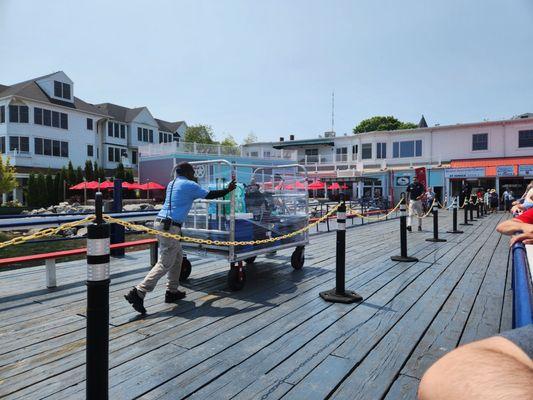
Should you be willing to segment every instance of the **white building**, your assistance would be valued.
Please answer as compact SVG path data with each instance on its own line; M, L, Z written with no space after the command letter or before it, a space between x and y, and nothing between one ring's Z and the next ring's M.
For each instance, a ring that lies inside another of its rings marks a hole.
M499 188L505 186L522 188L533 169L533 114L526 114L506 120L428 127L390 131L378 131L342 136L327 132L318 138L295 140L292 134L288 141L283 138L276 142L253 143L244 147L245 155L261 156L280 149L297 149L299 162L307 166L312 176L328 181L356 182L351 188L355 197L380 195L397 198L409 179L401 179L402 185L396 185L395 176L412 176L415 167L426 167L429 175L429 185L436 187L441 194L455 193L459 184L457 180L464 178L475 180L474 185ZM464 168L478 168L467 173Z
M74 82L61 71L8 86L0 84L0 155L4 158L9 157L11 165L16 167L19 186L12 194L3 196L3 201L11 198L23 201L23 189L30 173L53 171L60 169L71 161L74 167L83 166L87 160L96 161L107 170L115 169L119 161L123 161L126 167L136 168L138 161L138 146L147 143L164 143L170 140L179 141L185 132L186 126L185 122L169 122L155 119L146 107L132 109L108 103L97 105L90 104L74 96Z

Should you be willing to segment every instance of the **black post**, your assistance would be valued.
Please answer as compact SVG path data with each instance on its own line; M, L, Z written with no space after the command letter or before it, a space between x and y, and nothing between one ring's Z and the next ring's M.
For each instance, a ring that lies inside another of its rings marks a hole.
M456 197L453 201L452 207L453 217L453 229L450 231L446 231L449 233L460 234L464 232L459 230L457 228L457 224L458 204L458 197Z
M438 206L435 202L432 207L433 219L433 238L426 239L426 241L433 242L446 242L447 240L438 237Z
M108 399L108 374L109 352L109 295L110 273L109 269L110 253L110 232L109 225L102 218L102 193L98 192L95 196L95 210L96 218L92 224L88 225L87 238L87 296L86 351L86 398L90 400Z
M336 250L336 288L326 291L320 292L320 297L327 301L339 303L351 303L363 300L362 296L351 290L345 290L345 261L346 239L346 206L344 202L344 197L341 193L340 198L340 205L337 211L337 227Z
M113 199L113 212L122 212L123 203L122 198L122 179L115 179L113 183L114 183ZM120 243L124 243L125 239L125 230L124 226L113 224L111 226L111 244ZM125 249L123 248L111 250L111 254L116 257L121 257L125 255Z
M365 213L364 202L365 201L361 200L361 225L364 225L364 217Z
M476 218L479 219L480 217L480 207L479 198L476 204Z
M464 217L464 222L459 225L465 226L472 225L474 224L469 223L468 220L468 215L469 203L463 203Z
M418 260L417 258L408 256L407 253L407 235L406 212L406 201L404 196L402 195L400 206L400 236L401 254L398 256L392 256L391 260L395 261L404 262L417 262Z
M330 230L329 221L329 217L326 218L327 231L329 232ZM330 205L326 204L326 214L329 213L329 206Z

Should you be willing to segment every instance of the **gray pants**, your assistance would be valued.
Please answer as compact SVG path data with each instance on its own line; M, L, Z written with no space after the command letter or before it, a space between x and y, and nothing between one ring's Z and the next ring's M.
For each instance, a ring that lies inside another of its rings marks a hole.
M174 293L178 291L179 281L183 256L181 243L177 240L163 237L158 237L159 253L158 260L141 283L136 286L140 296L144 298L145 293L153 291L160 278L167 274L168 281L167 286L167 291ZM181 228L172 225L168 232L174 234L181 234ZM154 222L154 229L163 231L163 224L159 222Z
M416 214L418 218L418 226L421 227L422 225L422 218L421 218L424 214L424 213L421 200L411 200L409 203L408 215L407 220L407 226L411 226L413 215Z

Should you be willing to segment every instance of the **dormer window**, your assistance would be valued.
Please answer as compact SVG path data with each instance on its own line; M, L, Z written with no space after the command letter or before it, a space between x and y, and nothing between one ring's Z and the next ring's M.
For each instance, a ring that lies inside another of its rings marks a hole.
M71 98L71 89L70 84L65 83L57 81L54 81L54 96L58 98L62 98L68 100L72 99Z

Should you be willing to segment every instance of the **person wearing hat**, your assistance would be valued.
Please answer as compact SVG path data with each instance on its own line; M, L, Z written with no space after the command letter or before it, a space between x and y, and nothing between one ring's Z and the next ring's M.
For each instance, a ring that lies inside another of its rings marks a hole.
M223 197L236 188L236 183L233 179L226 189L209 191L198 185L192 165L186 162L181 162L176 169L177 177L167 185L165 203L154 221L154 229L171 233L180 236L182 225L185 221L194 201L198 199L213 199ZM159 279L166 274L168 278L167 289L165 296L165 303L173 303L185 297L185 292L178 290L183 255L181 243L177 240L160 236L158 237L159 255L158 260L143 280L126 294L125 298L138 313L145 314L144 300L146 293L153 291Z

